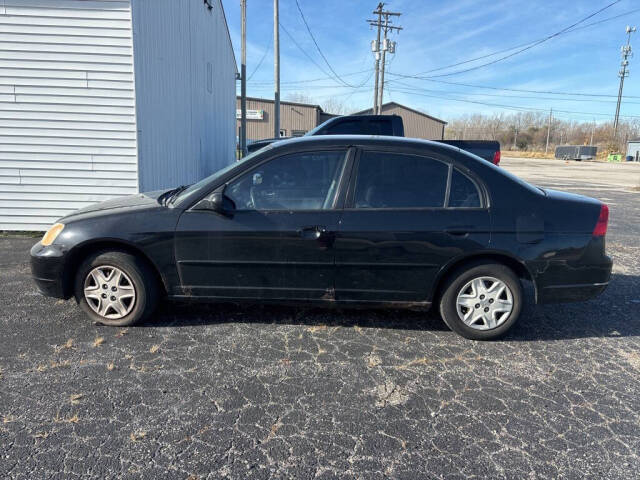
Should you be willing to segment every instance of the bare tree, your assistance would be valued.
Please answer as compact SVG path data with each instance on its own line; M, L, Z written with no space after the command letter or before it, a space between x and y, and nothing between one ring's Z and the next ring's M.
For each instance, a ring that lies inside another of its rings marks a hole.
M303 93L295 92L296 93L291 93L286 96L286 100L293 102L302 103L313 105L319 105L325 112L338 115L343 115L352 112L357 109L337 97L330 97L324 100L318 101L312 97Z
M542 112L519 112L510 114L498 113L492 115L474 114L461 116L450 121L445 132L445 139L487 139L499 141L505 149L514 147L520 150L539 151L544 151L546 140L548 116ZM602 150L624 152L626 148L627 141L640 136L640 119L621 121L618 128L618 141L614 142L612 124L608 122L596 124L592 121L565 120L558 118L554 118L551 126L550 137L550 145L555 146L561 144L589 145L591 141ZM593 131L593 140L590 139ZM517 139L515 132L517 126Z

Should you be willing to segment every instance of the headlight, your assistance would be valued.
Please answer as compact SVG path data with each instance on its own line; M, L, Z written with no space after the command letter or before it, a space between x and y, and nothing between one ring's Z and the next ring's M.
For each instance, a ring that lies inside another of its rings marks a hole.
M42 246L46 246L51 245L62 231L64 228L64 224L56 223L46 232L41 241Z

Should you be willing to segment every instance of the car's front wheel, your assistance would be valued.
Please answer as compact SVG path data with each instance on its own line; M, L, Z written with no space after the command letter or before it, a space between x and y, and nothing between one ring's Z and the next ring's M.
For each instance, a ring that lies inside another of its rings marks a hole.
M147 263L141 259L129 253L117 251L102 251L90 256L83 262L78 270L75 283L75 298L82 309L88 314L91 319L104 325L117 326L126 326L131 325L144 319L150 315L156 307L158 296L158 289L156 279Z
M496 263L479 263L458 271L450 277L444 288L440 301L440 312L445 323L455 332L468 339L481 340L488 340L497 338L505 334L516 322L522 309L523 298L522 287L518 278L511 269L504 265Z

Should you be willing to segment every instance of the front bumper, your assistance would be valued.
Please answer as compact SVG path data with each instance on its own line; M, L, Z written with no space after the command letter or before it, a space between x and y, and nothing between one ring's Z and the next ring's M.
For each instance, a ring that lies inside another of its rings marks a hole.
M64 266L65 254L57 245L44 246L39 242L32 247L30 252L31 258L31 270L33 279L41 293L47 296L58 298L66 299L70 297L70 292L66 292L64 278Z

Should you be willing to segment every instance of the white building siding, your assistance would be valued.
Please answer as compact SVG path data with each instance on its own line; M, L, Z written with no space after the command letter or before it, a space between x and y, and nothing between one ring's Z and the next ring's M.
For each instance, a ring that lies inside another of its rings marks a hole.
M43 230L60 217L88 204L115 196L138 193L135 105L130 2L126 0L0 0L0 230Z
M200 0L133 0L134 47L138 128L139 176L140 191L145 191L192 183L235 160L235 83L236 65L221 4L218 0L210 0L214 8L210 9Z

